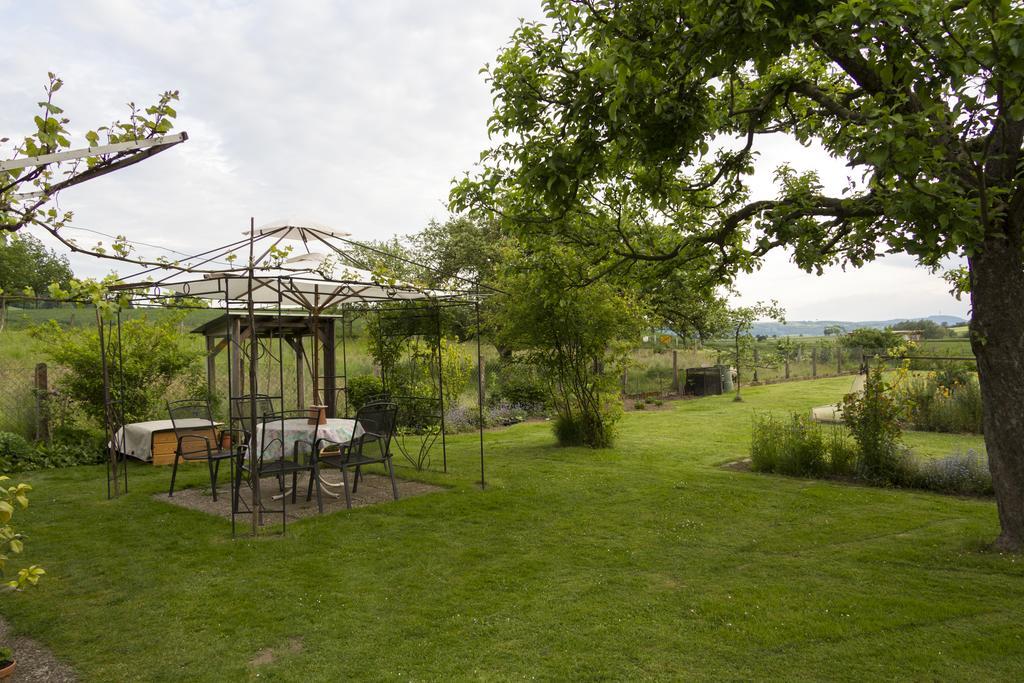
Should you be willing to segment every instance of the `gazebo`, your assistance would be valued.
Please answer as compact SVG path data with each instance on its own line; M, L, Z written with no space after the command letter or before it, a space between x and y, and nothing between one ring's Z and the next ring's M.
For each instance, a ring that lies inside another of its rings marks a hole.
M207 380L211 395L218 390L218 358L226 358L228 400L261 393L260 373L268 383L275 368L283 406L285 399L285 357L294 357L295 407L323 409L330 418L349 409L345 322L357 313L378 313L387 306L389 315L427 310L435 312L437 358L440 363L440 309L449 306L473 306L476 316L481 483L484 487L483 432L483 393L480 345L480 285L464 280L468 287L453 291L441 291L371 275L353 253L353 249L373 249L347 239L348 234L309 222L284 221L248 230L245 239L188 258L163 272L154 267L124 278L111 288L112 293L142 306L219 309L223 314L193 330L206 338ZM117 358L108 358L103 348L103 375L108 416L115 416L118 403L110 399L117 376ZM440 371L437 397L444 470L448 470L444 428L444 392ZM252 533L257 532L257 510L261 509L259 486L251 486ZM111 437L111 471L117 476L114 419L107 417ZM249 401L248 432L255 435L258 422L255 401ZM244 266L236 266L241 250L249 252ZM312 385L311 395L305 389L306 369ZM255 465L256 452L249 450L250 468ZM340 341L340 367L337 350Z

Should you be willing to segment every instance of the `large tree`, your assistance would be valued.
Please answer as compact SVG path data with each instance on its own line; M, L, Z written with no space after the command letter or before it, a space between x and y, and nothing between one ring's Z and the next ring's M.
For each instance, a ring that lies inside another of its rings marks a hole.
M545 0L546 22L524 22L488 72L496 98L490 125L495 145L483 155L480 171L455 186L454 204L487 208L515 218L523 232L548 231L592 249L597 258L684 264L691 259L715 259L708 275L726 279L774 247L789 246L799 267L815 272L831 262L858 265L887 250L912 254L924 265L936 266L949 256L966 257L972 309L972 340L983 390L985 436L1002 529L997 548L1024 548L1024 274L1024 178L1021 155L1024 132L1024 5L1006 0L875 0L776 2L765 0ZM776 170L777 196L752 200L748 189L755 155L765 135L786 134L849 162L852 178L843 193L827 194L818 176L783 166ZM609 197L625 198L634 207L625 222L559 233L567 226L585 226L585 221L562 221L567 213L606 214Z
M0 235L0 294L17 296L24 294L45 296L50 285L68 286L73 276L67 257L45 247L40 240L29 234L17 234L15 235Z

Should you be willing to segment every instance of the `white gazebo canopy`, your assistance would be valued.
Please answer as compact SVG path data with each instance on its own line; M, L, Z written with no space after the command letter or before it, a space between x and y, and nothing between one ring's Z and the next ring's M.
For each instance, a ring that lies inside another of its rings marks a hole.
M254 305L304 309L310 311L320 311L327 307L348 303L370 303L399 300L420 300L445 298L448 293L416 288L409 285L389 285L372 281L336 280L323 278L313 273L295 274L257 274L250 278L247 274L225 273L220 275L208 274L204 278L160 283L158 289L176 295L221 301L248 302L250 297Z

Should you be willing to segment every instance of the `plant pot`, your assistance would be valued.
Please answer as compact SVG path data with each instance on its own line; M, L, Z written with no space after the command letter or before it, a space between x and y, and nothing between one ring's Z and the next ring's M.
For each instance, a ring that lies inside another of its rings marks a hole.
M309 406L309 413L308 424L326 424L326 406Z
M16 667L16 661L12 660L4 665L0 665L0 680L8 679L10 677L14 674Z

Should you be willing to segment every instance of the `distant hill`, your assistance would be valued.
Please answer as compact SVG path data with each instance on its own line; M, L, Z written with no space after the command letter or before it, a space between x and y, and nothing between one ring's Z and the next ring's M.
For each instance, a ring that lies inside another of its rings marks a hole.
M922 318L896 318L887 320L871 321L850 321L828 320L800 321L789 321L785 324L774 322L765 322L755 323L752 330L754 335L779 336L822 336L826 327L838 325L848 332L860 328L873 328L882 329L896 324L905 320ZM941 324L945 323L949 326L962 325L968 322L960 317L945 315L934 315L923 318Z

